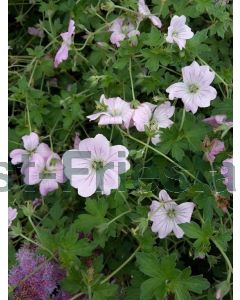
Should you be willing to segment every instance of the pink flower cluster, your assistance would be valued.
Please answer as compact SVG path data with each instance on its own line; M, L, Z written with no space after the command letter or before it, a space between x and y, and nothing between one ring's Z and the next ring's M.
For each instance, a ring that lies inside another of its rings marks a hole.
M39 189L42 196L46 196L50 192L56 190L58 187L58 183L62 183L65 182L63 171L63 166L60 157L50 149L48 145L44 143L39 143L39 138L36 133L32 132L30 135L26 135L22 137L24 149L17 149L13 150L10 154L11 161L13 165L17 164L22 163L21 173L24 175L24 182L28 185L32 185L39 184Z
M100 104L98 107L101 111L88 116L87 117L91 121L99 119L98 125L105 125L116 124L121 125L125 128L129 128L135 126L138 131L141 132L147 131L151 133L152 141L155 145L160 142L160 128L166 128L170 127L174 123L169 119L174 115L175 107L171 105L169 101L157 106L148 102L140 104L137 108L133 109L129 103L122 99L118 97L114 98L106 98L103 94L100 99Z
M158 233L158 237L161 239L165 238L168 235L173 231L177 238L182 238L184 234L183 230L178 226L179 224L188 223L190 222L191 218L194 208L195 204L191 202L186 202L179 205L173 200L172 200L168 194L165 190L161 190L159 194L159 201L153 201L150 207L149 218L153 223L151 228L154 233Z

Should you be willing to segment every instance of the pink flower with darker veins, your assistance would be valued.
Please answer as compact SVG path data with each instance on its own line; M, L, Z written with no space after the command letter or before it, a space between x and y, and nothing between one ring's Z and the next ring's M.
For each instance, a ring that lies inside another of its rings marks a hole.
M209 161L211 164L214 161L217 155L225 150L224 144L225 143L217 139L213 139L215 140L212 140L209 146L207 147L208 149L205 153L205 159Z
M21 169L21 173L23 174L26 167L27 167L28 163L33 161L33 155L36 153L40 155L44 158L47 158L52 152L48 145L44 143L39 143L39 138L37 134L33 132L29 134L31 135L26 135L22 137L23 143L25 149L16 149L10 152L11 163L14 165L21 163L23 163L23 165Z
M135 29L134 25L130 22L126 22L124 18L118 17L119 18L115 19L113 23L109 29L109 32L112 32L110 39L111 43L114 44L118 47L120 47L120 42L128 38L132 41L133 45L136 46L136 41L135 39L137 35L141 35L139 31Z
M8 207L8 228L11 226L12 222L17 216L17 209L10 207Z
M162 27L162 23L160 19L157 16L151 15L151 13L147 5L146 5L144 0L139 0L138 3L138 10L140 14L140 21L144 18L149 18L154 26L158 27L160 29Z
M193 36L194 35L190 27L185 24L186 22L186 17L182 15L183 16L174 16L171 20L170 26L168 28L168 35L166 39L167 42L172 43L176 43L179 47L181 51L184 47L185 49L186 41L187 39L191 39Z
M161 128L167 128L171 127L173 123L174 122L169 119L173 116L175 109L175 107L171 105L169 101L166 101L166 102L158 106L148 103L144 103L139 106L134 112L133 117L133 122L136 127L138 131L146 131L146 127L150 132L157 133L153 135L151 140L153 144L157 145L160 141L160 137L159 130Z
M233 158L228 158L230 159L226 159L222 162L222 166L220 171L222 175L223 175L225 179L224 178L224 183L226 186L227 190L231 193L233 193L234 187L234 173Z
M63 171L63 165L59 156L55 152L49 156L47 160L38 154L34 154L33 161L34 163L32 167L31 165L25 170L25 174L24 180L25 184L29 185L33 185L40 184L39 187L40 195L45 196L50 192L55 191L59 187L58 183L64 183L65 179Z
M167 88L166 92L169 93L169 99L173 100L176 98L181 98L184 104L186 111L190 111L194 114L196 113L199 107L209 107L211 101L215 99L217 95L217 90L210 85L214 79L215 73L209 70L209 66L200 66L195 60L191 65L186 67L182 68L183 82L176 83Z
M77 157L74 156L71 161L73 169L83 170L77 174L67 174L65 173L73 187L78 189L78 194L83 197L89 197L95 193L98 188L102 191L102 194L109 195L112 189L117 189L120 184L119 174L123 174L129 170L130 165L127 159L129 153L126 147L121 145L111 146L109 141L101 133L92 138L88 138L81 141L78 150L71 150L64 154L70 155L76 153ZM64 163L65 168L70 167L66 164Z
M57 68L60 63L68 58L68 52L72 43L72 37L74 33L75 29L74 22L73 20L70 20L68 28L68 31L60 34L63 40L62 44L57 53L55 57L54 63L54 67Z
M165 190L161 190L159 194L159 201L153 201L150 207L150 211L148 215L149 218L153 223L151 228L154 233L158 233L159 239L163 239L173 231L177 238L182 238L184 234L183 230L178 226L179 224L188 223L190 222L191 218L194 208L195 204L191 202L186 202L179 205L174 201L173 201Z
M100 103L99 108L103 111L87 116L87 118L91 121L93 121L99 118L98 125L102 125L117 124L122 125L126 128L130 127L130 123L133 111L130 106L131 105L119 97L111 98L106 98L103 94L100 98Z
M227 117L226 115L214 115L216 116L212 116L204 119L203 122L204 122L210 125L214 128L218 127L219 126L224 124L229 127L231 128L233 126L233 122L229 121L226 121Z

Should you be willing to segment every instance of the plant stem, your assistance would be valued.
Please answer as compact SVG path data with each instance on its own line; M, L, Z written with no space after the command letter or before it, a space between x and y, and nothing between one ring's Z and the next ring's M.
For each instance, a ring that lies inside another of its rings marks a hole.
M138 15L138 12L136 12L132 10L125 7L123 7L118 5L114 5L114 8L117 8L130 13Z
M88 285L88 300L92 300L92 294L91 287L92 286Z
M211 170L212 179L214 190L217 194L217 190L215 178L214 172L215 174L215 170L214 170L212 162L210 162Z
M140 250L140 246L137 247L137 248L130 257L115 270L103 280L102 279L101 284L103 284L107 282L108 281L126 265L135 257L136 253Z
M70 300L74 300L83 295L85 294L82 292L77 294L71 298L70 299Z
M130 57L129 59L129 74L131 83L132 95L133 100L137 100L135 98L134 86L133 84L132 71L132 61Z
M143 175L144 171L145 163L148 151L148 147L144 147L144 151L145 151L143 159L143 168L141 173L141 177ZM152 138L148 137L147 140L147 144L149 147L150 139ZM145 150L146 148L146 152Z
M186 111L183 107L183 110L181 122L179 129L179 132L182 130L185 118Z
M179 168L187 174L192 178L196 180L198 182L202 183L198 178L183 167L177 163L169 157L160 151L149 145L148 145L140 140L137 139L124 131L120 128L118 126L118 128L122 134L123 133L126 136L135 141L147 147L159 155L163 157L173 164Z
M122 213L111 220L106 224L109 225L116 221L116 220L120 218L126 214L130 213L131 211L131 209L129 209L129 210Z
M231 263L228 257L225 253L220 244L213 238L211 238L212 241L219 250L224 258L228 267L229 270L228 271L227 281L230 282L231 276L231 275L233 272L232 264Z
M52 252L48 249L40 244L39 244L33 240L29 238L23 234L20 234L21 237L31 243L41 248L46 251L56 260L57 260Z

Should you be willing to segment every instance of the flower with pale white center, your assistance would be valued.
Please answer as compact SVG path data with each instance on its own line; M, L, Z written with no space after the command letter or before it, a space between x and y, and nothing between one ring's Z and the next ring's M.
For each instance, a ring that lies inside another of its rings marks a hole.
M175 109L175 107L171 105L169 101L166 101L166 102L158 106L148 103L142 103L138 108L134 110L133 117L133 122L138 131L142 132L145 131L145 130L147 126L148 130L156 134L153 135L151 140L154 145L155 143L155 145L160 142L160 135L158 132L160 128L170 128L173 123L174 122L169 119L173 116Z
M46 160L41 156L37 154L34 154L33 163L29 165L26 169L24 173L25 177L24 178L24 183L28 185L34 185L39 184L39 191L42 196L46 196L48 193L58 189L59 185L58 183L64 183L65 179L63 171L63 165L59 156L55 152L49 156L47 160Z
M186 202L179 205L174 201L173 201L165 190L161 190L159 194L159 201L153 201L150 207L150 211L148 215L149 219L153 222L151 228L154 233L158 233L159 238L162 239L169 235L173 231L177 238L182 238L184 234L183 230L178 226L179 224L188 223L190 222L191 218L194 208L194 203L190 202Z
M12 223L12 222L17 216L17 209L10 207L8 207L8 227L10 227Z
M184 47L185 49L186 41L186 40L191 39L193 36L194 35L190 27L185 24L186 22L186 17L182 15L183 16L174 16L171 20L170 26L168 28L168 34L166 38L166 41L169 43L176 43L179 47L181 51Z
M67 164L67 156L71 157L71 172L66 173L65 174L70 181L70 183L73 187L78 189L78 194L83 197L88 197L92 195L99 189L104 194L109 195L112 189L117 189L120 184L120 180L119 175L128 171L130 167L130 165L127 159L129 153L126 147L121 145L111 146L110 142L101 133L92 138L81 140L78 150L69 150L64 155L64 162L65 170L70 167ZM72 172L75 168L76 172Z
M211 101L215 99L217 95L217 90L210 85L214 79L215 73L209 70L209 66L200 66L195 60L191 65L186 67L182 68L183 82L176 83L167 88L166 92L169 93L169 99L173 100L176 98L181 98L184 104L186 111L190 111L194 114L196 113L199 107L209 107Z
M34 154L36 153L40 155L45 159L50 156L52 152L48 145L44 143L39 143L39 138L37 134L33 132L29 134L31 135L26 135L22 137L24 148L25 149L16 149L10 152L11 163L14 165L21 163L23 163L23 165L21 169L21 173L24 174L24 171L28 164L33 161Z
M157 16L151 15L151 13L147 5L146 5L144 0L139 0L138 3L138 9L140 16L140 21L144 18L149 18L153 25L159 28L159 30L162 26L162 23L160 19Z
M117 45L115 46L120 47L120 42L128 38L133 41L133 45L136 45L136 41L135 41L134 37L136 38L137 35L140 35L140 33L134 26L131 22L127 22L126 24L126 20L124 18L118 17L119 18L115 19L113 23L109 29L109 32L112 32L110 39L111 43Z
M59 49L56 54L54 62L54 66L56 69L61 62L62 64L62 61L67 60L68 56L68 52L72 43L72 37L74 33L75 29L75 22L72 20L70 20L68 28L68 31L60 34L63 40L61 47Z
M133 111L130 106L131 105L119 97L111 98L106 98L103 94L100 99L100 103L99 107L104 111L87 116L87 118L91 121L98 119L99 119L98 124L98 125L102 125L117 124L122 125L126 128L128 128L129 127L132 116Z

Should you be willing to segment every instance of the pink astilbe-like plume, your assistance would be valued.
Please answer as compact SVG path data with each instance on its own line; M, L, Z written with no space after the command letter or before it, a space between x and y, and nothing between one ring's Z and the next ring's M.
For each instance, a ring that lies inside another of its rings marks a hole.
M15 299L33 299L44 300L48 299L53 291L57 288L59 281L63 279L66 273L54 262L49 261L43 256L39 256L34 249L30 249L26 246L21 247L16 256L17 264L10 270L9 277L9 284L15 288L13 294Z

